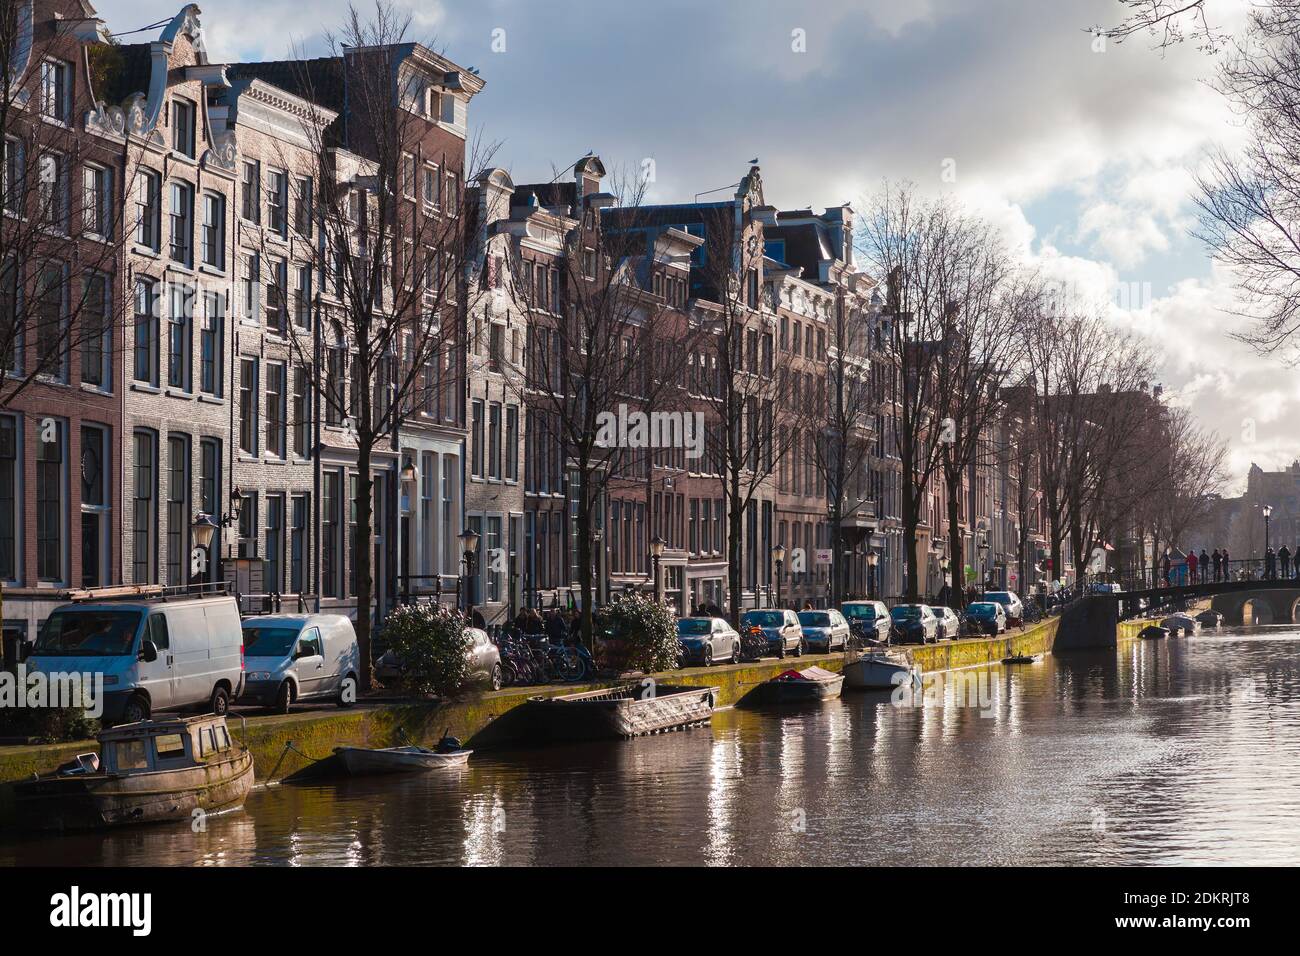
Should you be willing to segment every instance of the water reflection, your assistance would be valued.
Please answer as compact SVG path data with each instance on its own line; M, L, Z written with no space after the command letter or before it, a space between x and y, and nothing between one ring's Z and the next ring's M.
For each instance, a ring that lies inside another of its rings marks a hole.
M938 706L895 706L886 692L859 694L811 708L727 711L710 728L632 741L477 754L462 772L259 790L243 812L210 819L205 833L172 826L47 839L10 837L0 844L0 865L250 864L307 865L443 864L541 866L584 864L1055 864L1297 863L1300 859L1300 631L1290 627L1249 629L1125 645L1119 652L1044 659L1037 664L977 669L945 683Z

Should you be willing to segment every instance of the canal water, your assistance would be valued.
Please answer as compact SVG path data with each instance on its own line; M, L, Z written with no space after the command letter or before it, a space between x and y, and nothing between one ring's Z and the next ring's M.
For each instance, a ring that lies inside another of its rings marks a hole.
M0 841L0 865L265 864L309 865L838 864L1300 864L1300 628L1267 626L1123 645L1117 653L1045 658L1033 665L982 668L943 675L918 698L895 702L889 693L855 694L812 708L723 711L710 727L639 740L475 754L464 771L259 789L240 812L210 818L205 833L180 824L89 835Z

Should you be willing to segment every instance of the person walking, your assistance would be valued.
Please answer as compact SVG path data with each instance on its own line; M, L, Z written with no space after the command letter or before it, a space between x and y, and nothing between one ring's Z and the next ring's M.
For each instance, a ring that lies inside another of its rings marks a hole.
M1216 584L1221 581L1222 569L1222 557L1217 547L1212 553L1211 558L1213 565L1213 579Z
M1169 552L1165 552L1163 565L1164 583L1167 588L1171 585L1171 562Z
M1211 569L1210 559L1204 548L1202 548L1199 558L1198 566L1200 570L1201 579L1201 583L1210 583Z
M1231 580L1230 575L1229 552L1227 548L1224 548L1221 552L1221 561L1223 573L1223 579L1225 582Z
M1284 579L1289 579L1291 576L1291 552L1285 544L1277 551L1277 557L1280 564L1280 576Z
M1186 563L1188 574L1188 584L1197 584L1197 579L1198 559L1196 551L1193 549L1189 551L1186 559Z
M1264 567L1264 573L1265 579L1270 580L1274 579L1276 575L1276 554L1271 546L1266 549Z

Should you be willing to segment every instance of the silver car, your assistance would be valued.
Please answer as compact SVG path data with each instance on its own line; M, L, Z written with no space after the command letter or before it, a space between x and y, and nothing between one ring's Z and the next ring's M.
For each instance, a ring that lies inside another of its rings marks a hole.
M741 656L741 645L740 636L725 619L713 617L687 617L677 621L678 637L682 649L681 658L683 663L696 662L706 666L720 660L728 660L733 663L739 663Z
M892 627L889 611L884 602L872 600L843 602L839 608L852 628L856 627L863 638L867 640L873 640L883 643L889 643Z
M757 628L768 643L770 653L782 659L788 652L798 656L803 652L805 645L801 624L794 611L786 609L758 609L744 612L741 621L742 628Z
M838 610L804 610L798 614L806 647L811 651L830 653L837 649L847 649L850 632L849 624Z
M930 606L937 620L937 640L951 640L959 637L960 621L953 609L945 606Z
M470 645L466 652L469 673L467 677L467 684L485 684L492 690L499 690L503 684L503 671L501 666L499 649L483 629L470 627L465 630L470 639ZM381 680L390 680L401 678L402 664L395 652L389 649L375 664L374 673Z

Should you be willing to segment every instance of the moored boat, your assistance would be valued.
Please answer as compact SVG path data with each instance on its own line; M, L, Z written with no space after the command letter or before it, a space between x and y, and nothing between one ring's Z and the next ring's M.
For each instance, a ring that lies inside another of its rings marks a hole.
M1195 618L1204 628L1216 628L1222 625L1224 618L1223 614L1212 609L1205 609L1196 615Z
M1139 633L1139 638L1144 639L1159 639L1169 637L1169 629L1159 625L1152 624L1143 628Z
M536 721L535 730L543 737L552 740L626 738L680 729L709 723L720 690L716 687L659 684L648 681L612 688L558 696L530 698L524 705Z
M890 658L884 654L877 652L863 655L845 664L842 671L844 689L892 689L899 686L910 685L919 685L921 679L920 668Z
M254 782L253 757L246 747L233 743L223 716L207 715L197 717L150 720L117 726L100 734L101 756L83 755L50 774L17 783L13 788L18 819L33 829L91 829L141 823L190 819L195 810L214 812L241 807Z
M1178 634L1189 635L1197 633L1200 628L1200 624L1196 619L1185 613L1179 612L1162 619L1161 626L1167 629L1171 635L1177 636Z
M349 747L337 747L334 751L344 769L351 775L363 775L420 772L438 769L465 766L472 750L460 748L432 750L417 746L401 746L391 748L373 749Z
M788 670L766 681L761 687L768 702L789 703L829 700L839 697L845 680L844 675L813 666L800 671Z
M1026 664L1036 663L1038 659L1037 655L1015 654L1002 659L1001 663L1005 665Z

